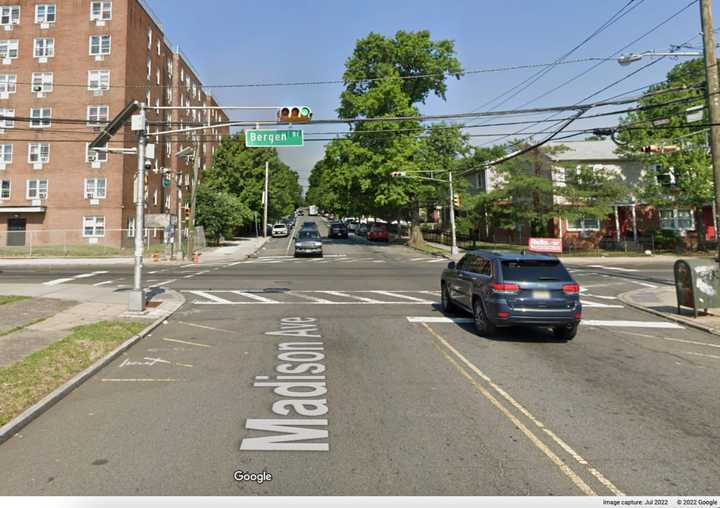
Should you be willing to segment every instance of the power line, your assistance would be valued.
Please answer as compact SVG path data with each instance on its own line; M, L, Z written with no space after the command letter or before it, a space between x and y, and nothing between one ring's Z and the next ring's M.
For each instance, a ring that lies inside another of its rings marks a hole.
M643 0L628 9L632 5L635 0L629 0L622 8L615 13L604 23L578 44L554 61L553 65L535 73L526 79L505 92L482 104L477 109L483 109L506 95L511 94L493 107L498 107L506 103L536 82L558 65L566 58L603 31L621 19L645 1ZM518 91L513 93L514 89Z

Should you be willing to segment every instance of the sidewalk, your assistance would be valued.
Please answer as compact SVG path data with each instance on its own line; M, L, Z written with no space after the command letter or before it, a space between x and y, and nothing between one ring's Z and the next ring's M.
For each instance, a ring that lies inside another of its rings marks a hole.
M708 315L701 314L696 318L692 317L692 310L683 308L682 314L678 314L675 287L660 287L656 288L644 288L630 291L619 295L620 300L631 307L648 312L679 323L720 336L720 309L708 309Z
M680 258L675 256L669 255L637 256L566 256L560 256L564 263L568 264L585 266L586 265L601 264L605 265L620 264L642 264L650 260L657 262L666 262L670 265ZM434 242L424 241L429 246L436 249L445 251L444 257L457 260L465 254L466 250L460 248L460 254L453 258L450 255L450 246Z
M122 265L129 266L134 264L134 257L102 257L98 258L84 257L47 257L25 258L0 258L0 267L23 266L82 266L105 265ZM200 262L219 262L243 259L262 247L267 240L261 237L257 238L240 238L226 241L224 245L219 247L210 247L201 251ZM169 260L153 261L152 255L146 254L143 261L144 265L175 265L187 264L190 260Z
M157 320L172 313L183 304L184 300L180 294L174 291L157 290L150 297L150 304L147 312L141 315L127 313L127 291L109 288L80 285L66 285L51 287L34 284L0 284L0 295L12 295L32 297L26 300L0 305L0 367L12 364L68 335L74 327L118 319L149 320Z

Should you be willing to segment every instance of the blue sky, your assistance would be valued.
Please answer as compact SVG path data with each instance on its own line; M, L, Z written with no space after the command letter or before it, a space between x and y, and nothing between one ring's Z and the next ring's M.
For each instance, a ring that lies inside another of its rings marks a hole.
M330 80L341 78L346 58L352 53L356 40L374 31L389 36L400 30L429 29L434 39L454 39L458 58L466 70L552 62L576 45L626 4L628 0L492 0L354 0L203 0L146 0L161 21L170 40L181 47L206 84L227 84ZM649 60L626 67L610 61L570 84L558 89L559 84L589 68L593 63L560 65L501 108L514 109L539 95L550 92L546 97L530 103L527 107L571 104L638 69ZM214 94L221 105L257 106L291 104L309 104L316 118L335 118L341 85L215 89ZM607 57L688 4L690 0L634 0L638 5L634 10L574 53L568 58ZM426 114L470 112L537 72L537 69L476 74L450 81L446 102L432 97L420 110ZM700 45L699 5L695 4L668 23L625 51L666 50L672 45L690 41L696 46ZM605 99L663 79L669 69L682 60L664 59L594 98ZM281 157L300 174L303 184L315 162L323 156L323 144L315 142L298 149L281 149ZM268 118L268 113L237 112L230 117L238 120ZM577 128L612 124L610 118L579 122ZM471 130L475 134L512 132L508 126ZM306 127L306 131L344 130L345 126ZM472 142L480 144L495 138L474 137ZM716 1L715 20L720 20Z

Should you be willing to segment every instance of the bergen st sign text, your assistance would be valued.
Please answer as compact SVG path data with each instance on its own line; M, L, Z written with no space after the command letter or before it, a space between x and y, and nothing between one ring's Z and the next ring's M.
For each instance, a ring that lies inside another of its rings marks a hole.
M303 131L298 129L270 130L272 129L250 129L245 132L246 147L263 147L304 146L304 140Z

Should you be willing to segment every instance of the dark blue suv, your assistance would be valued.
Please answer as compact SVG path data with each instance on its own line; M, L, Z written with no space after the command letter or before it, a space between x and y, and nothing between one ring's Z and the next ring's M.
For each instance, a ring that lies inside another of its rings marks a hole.
M520 325L551 327L559 340L570 340L575 337L582 314L581 302L579 297L580 287L557 258L542 254L506 251L477 250L467 253L458 263L450 262L441 277L441 299L443 310L447 312L460 308L472 313L477 331L482 335L492 335L501 327Z

